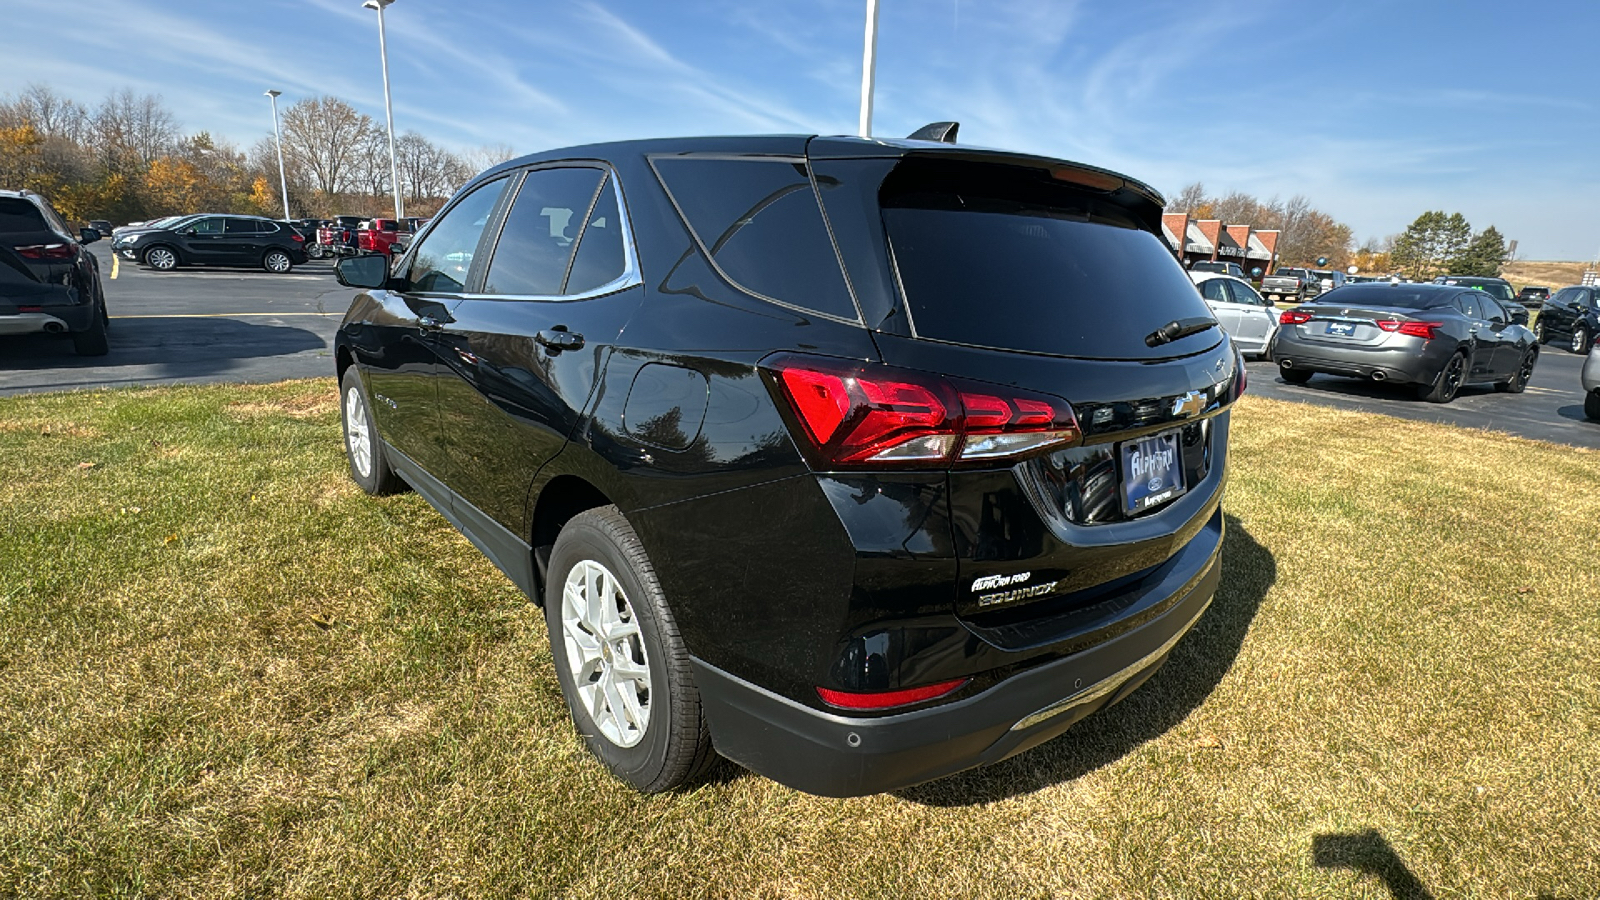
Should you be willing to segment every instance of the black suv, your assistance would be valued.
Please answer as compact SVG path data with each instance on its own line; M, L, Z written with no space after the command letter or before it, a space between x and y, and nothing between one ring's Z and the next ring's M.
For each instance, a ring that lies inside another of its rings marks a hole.
M1600 287L1575 285L1563 288L1544 303L1535 322L1534 329L1537 339L1542 343L1554 340L1566 341L1570 350L1578 354L1587 353L1600 331Z
M794 136L655 140L580 147L522 158L484 172L463 188L391 267L379 254L340 260L340 281L360 288L335 338L349 470L370 494L414 487L545 610L558 680L587 745L619 777L642 791L665 790L695 777L716 752L802 791L843 796L895 789L1005 758L1042 742L1138 687L1206 611L1218 582L1230 406L1245 385L1239 356L1162 240L1160 195L1131 178L1067 161L931 142Z
M95 356L108 353L108 317L96 258L84 246L101 238L97 229L83 228L75 238L64 221L44 197L30 191L0 190L0 334L71 334L77 354Z
M1451 286L1469 287L1485 291L1503 304L1509 306L1520 305L1516 293L1507 280L1496 277L1447 275L1434 278L1433 283Z
M1529 285L1521 289L1516 296L1516 301L1529 309L1539 309L1550 296L1550 290L1547 286Z
M118 237L112 248L127 257L159 271L169 271L180 266L195 265L258 266L274 273L287 273L296 265L306 262L305 238L289 223L253 216L209 214L185 217L165 227L132 231Z

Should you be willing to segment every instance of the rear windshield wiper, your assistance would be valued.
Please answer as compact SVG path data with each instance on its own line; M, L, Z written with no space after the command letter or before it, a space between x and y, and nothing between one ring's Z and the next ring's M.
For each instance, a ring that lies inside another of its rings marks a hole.
M1145 337L1145 343L1150 347L1155 347L1204 331L1217 325L1216 319L1208 317L1194 317L1170 322Z

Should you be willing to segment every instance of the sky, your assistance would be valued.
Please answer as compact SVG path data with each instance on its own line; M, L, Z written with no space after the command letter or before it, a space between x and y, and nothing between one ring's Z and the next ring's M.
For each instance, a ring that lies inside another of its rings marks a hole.
M1595 0L1454 0L1179 2L1159 0L879 0L874 135L899 138L932 121L960 121L960 142L1056 156L1121 171L1171 195L1198 180L1214 195L1240 190L1264 199L1299 195L1353 229L1358 242L1398 233L1423 211L1461 212L1477 230L1492 224L1528 259L1594 260L1600 253L1600 3ZM503 144L522 154L605 140L697 134L856 133L866 0L396 0L386 14L396 133L412 129L456 151ZM10 36L0 57L0 95L40 83L90 106L122 87L161 96L187 134L204 130L247 148L272 131L267 88L284 91L280 104L329 93L384 121L376 13L351 0L87 0L63 18L60 0L0 0L0 18Z

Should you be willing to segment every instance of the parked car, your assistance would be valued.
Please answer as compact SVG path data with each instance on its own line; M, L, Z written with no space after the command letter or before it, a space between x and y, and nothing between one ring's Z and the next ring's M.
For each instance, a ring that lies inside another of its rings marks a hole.
M1600 335L1600 287L1579 285L1564 287L1543 304L1534 327L1538 342L1545 343L1555 340L1565 341L1572 353L1584 354L1593 346L1596 335Z
M1457 286L1414 284L1367 284L1346 286L1333 296L1283 312L1271 350L1285 382L1301 385L1318 373L1413 385L1419 398L1440 403L1450 402L1464 384L1493 383L1498 391L1523 392L1539 355L1533 333L1525 326L1529 312L1519 306L1507 309L1485 291Z
M1311 274L1316 278L1319 288L1318 294L1327 292L1344 285L1347 280L1345 273L1337 270L1311 270Z
M318 252L319 258L324 257L354 255L359 252L357 233L360 225L366 220L359 216L339 215L329 220L318 230L316 242L319 246Z
M1294 267L1283 267L1263 279L1261 291L1266 298L1275 303L1280 301L1301 302L1317 296L1321 291L1320 281L1307 269Z
M392 246L397 243L405 244L412 236L412 227L415 219L391 219L375 218L360 225L357 232L358 248L364 252L375 252L392 256Z
M1521 289L1515 297L1515 301L1530 309L1539 309L1551 293L1547 286L1529 285Z
M1203 261L1192 262L1189 266L1190 271L1194 273L1218 273L1232 276L1241 279L1245 279L1246 275L1238 263L1223 261Z
M181 266L204 265L259 266L270 272L287 274L294 265L305 263L304 237L288 223L252 216L206 214L185 218L163 228L130 232L119 237L113 248L127 257L159 271L169 271Z
M1584 362L1580 375L1582 387L1586 393L1584 407L1585 415L1592 420L1600 420L1600 347L1592 347Z
M0 190L0 334L70 334L77 354L96 357L108 353L108 315L96 258L85 246L101 238L97 229L83 228L76 237L46 198L31 191Z
M1391 281L1391 277L1386 275L1353 275L1346 278L1346 284L1377 283Z
M1272 339L1278 328L1278 316L1273 304L1266 300L1245 280L1227 275L1191 271L1191 276L1215 316L1243 354L1266 358Z
M146 230L153 230L176 222L181 219L190 218L190 216L167 216L152 220L131 223L113 228L112 236L113 240L113 250L117 249L116 239L132 232Z
M1519 305L1514 291L1509 283L1504 279L1493 277L1448 275L1436 277L1433 283L1454 286L1472 287L1489 293L1504 305Z
M107 220L91 220L88 224L89 227L95 229L98 234L103 238L109 238L114 230L112 224Z
M1218 584L1230 410L1246 379L1238 354L1162 240L1160 195L1132 178L1061 160L932 142L784 136L636 141L552 151L503 164L469 181L393 265L376 253L337 261L341 283L360 288L337 333L335 354L350 474L370 494L414 487L546 611L556 674L580 735L617 777L646 792L692 780L716 752L801 791L844 796L891 790L1015 755L1134 690L1199 619Z

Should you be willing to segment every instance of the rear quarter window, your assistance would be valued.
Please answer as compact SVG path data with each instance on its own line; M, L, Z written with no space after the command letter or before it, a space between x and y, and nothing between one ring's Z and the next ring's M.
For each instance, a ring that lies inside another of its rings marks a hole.
M27 200L18 198L0 198L0 233L18 233L48 230L48 226L42 213L35 205Z
M855 322L861 318L848 289L803 159L691 157L653 157L650 162L698 244L728 281L747 293L785 305Z

